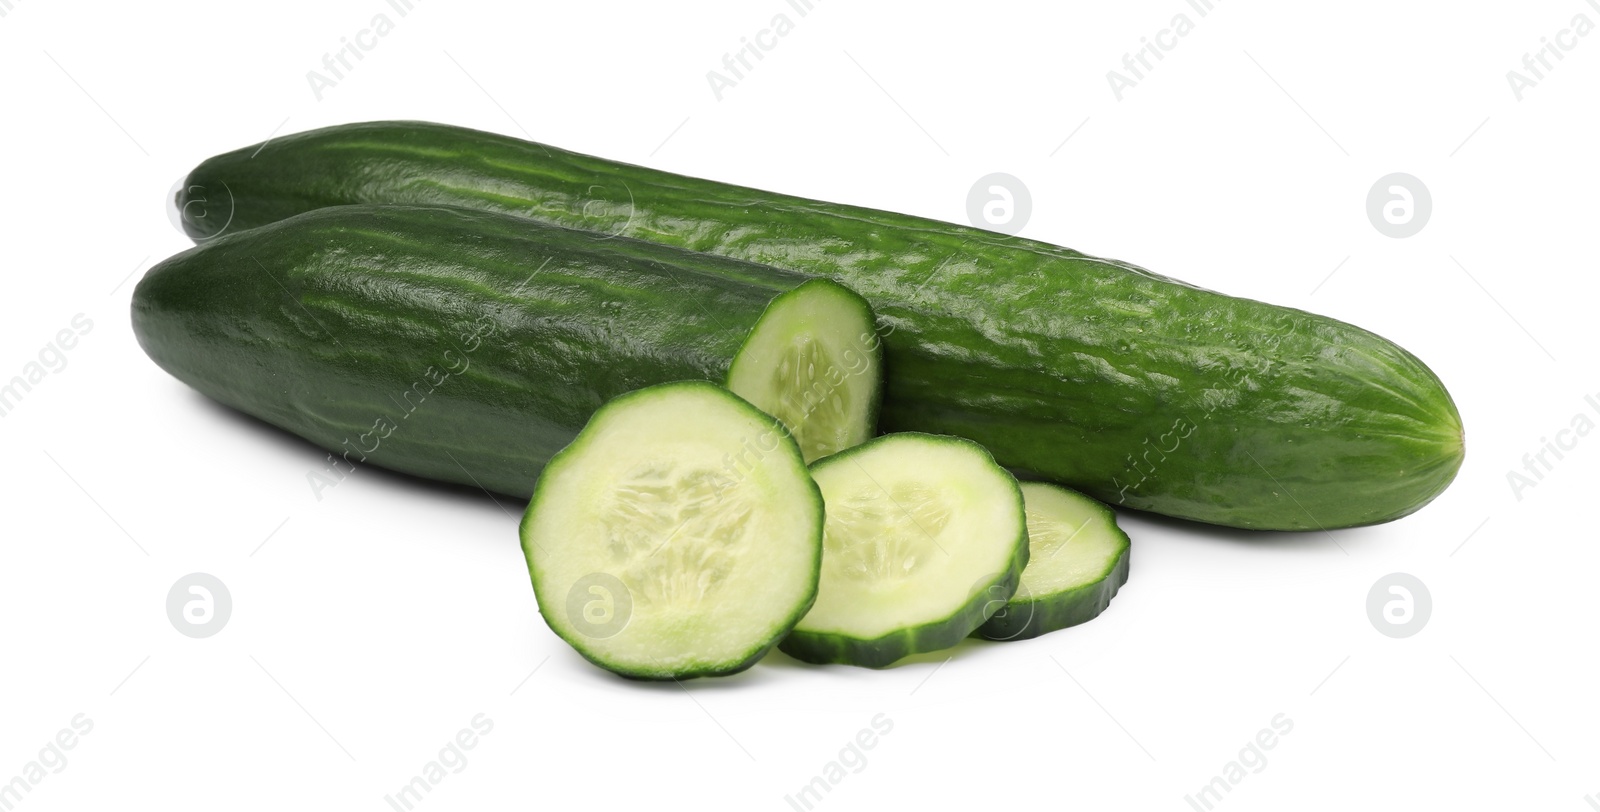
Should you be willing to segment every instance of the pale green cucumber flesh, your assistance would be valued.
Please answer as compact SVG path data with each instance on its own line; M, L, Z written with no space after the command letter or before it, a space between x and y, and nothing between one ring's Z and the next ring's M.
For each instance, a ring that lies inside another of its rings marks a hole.
M1129 576L1130 542L1127 535L1117 526L1114 511L1090 497L1048 483L1028 482L1021 485L1027 517L1030 557L1015 594L974 633L991 641L1025 639L1089 621L1102 613Z
M874 434L878 406L881 396L881 347L875 334L871 308L858 295L835 283L817 278L779 297L769 305L731 365L727 382L730 389L788 426L807 462L859 445Z
M646 679L673 679L730 674L749 667L785 635L814 602L819 576L823 514L822 498L795 444L780 423L724 389L703 381L661 384L620 396L599 409L577 438L551 460L539 479L521 526L522 543L540 610L549 627L591 662L623 676Z
M952 437L907 433L884 436L814 463L811 469L827 505L821 580L815 605L781 644L782 651L801 660L881 667L913 654L947 648L965 638L1013 593L1028 554L1022 497L1014 478L978 444Z

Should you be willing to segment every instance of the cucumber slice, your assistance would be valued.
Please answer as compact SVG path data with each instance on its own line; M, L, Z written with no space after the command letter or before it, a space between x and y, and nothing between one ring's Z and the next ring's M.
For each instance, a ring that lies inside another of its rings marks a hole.
M673 679L734 673L750 666L784 636L812 605L818 586L824 503L796 445L779 422L724 389L703 381L661 384L619 396L600 408L572 443L556 455L541 474L521 526L521 537L540 611L550 628L593 663L624 676L647 679Z
M817 278L775 299L767 308L729 368L728 388L789 427L807 462L859 445L875 433L878 408L881 400L881 346L874 328L874 314L865 300L845 287Z
M814 463L811 470L827 504L821 582L815 604L780 646L784 652L804 661L882 667L911 654L949 648L970 634L1013 594L1028 556L1023 500L1017 482L982 446L954 437L905 433L884 436Z
M1080 493L1051 484L1031 482L1021 484L1029 536L1030 558L1016 593L974 635L993 640L1025 639L1092 620L1104 611L1129 576L1130 539L1117 525L1114 512L1107 506Z

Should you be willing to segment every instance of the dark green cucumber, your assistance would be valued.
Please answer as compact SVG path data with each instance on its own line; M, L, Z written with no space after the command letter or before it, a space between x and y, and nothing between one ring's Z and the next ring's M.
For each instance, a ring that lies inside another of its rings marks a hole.
M1121 262L1090 257L1065 248L927 219L787 196L623 164L486 133L427 123L383 122L347 125L287 136L210 159L191 172L176 201L190 234L205 241L221 231L259 226L312 208L356 202L446 203L517 214L540 221L620 235L827 276L854 288L872 303L882 321L888 368L883 428L959 435L980 441L1013 470L1069 485L1115 505L1238 527L1299 530L1379 523L1407 515L1434 499L1453 479L1463 458L1463 431L1457 408L1439 379L1415 356L1373 333L1329 318L1203 290Z
M826 280L642 242L543 225L498 213L425 206L349 206L314 211L257 229L237 232L166 260L150 270L133 294L133 328L143 348L161 367L204 394L330 449L341 472L361 463L527 497L544 462L569 443L599 406L620 393L671 380L718 382L784 420L818 457L871 437L880 371L871 310L859 296Z

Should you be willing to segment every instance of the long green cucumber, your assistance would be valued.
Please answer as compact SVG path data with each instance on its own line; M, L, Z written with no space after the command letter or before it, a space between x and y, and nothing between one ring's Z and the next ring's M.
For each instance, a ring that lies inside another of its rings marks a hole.
M1026 476L1067 484L1108 503L1224 525L1298 530L1371 524L1405 516L1433 500L1453 479L1464 455L1461 417L1442 383L1418 358L1386 339L1338 320L1200 289L1135 267L1039 242L910 216L781 195L633 166L482 132L428 123L383 122L346 125L286 136L210 159L193 170L176 198L186 229L201 241L324 206L363 202L445 203L517 214L539 221L637 238L834 278L866 296L879 315L888 357L883 429L960 435L984 443L1001 463Z
M342 472L363 463L518 496L529 496L545 462L571 441L603 402L643 386L677 380L716 381L784 421L813 457L852 446L872 436L881 370L870 308L858 295L826 280L642 242L539 224L497 213L426 206L348 206L313 211L250 231L236 232L168 259L150 270L132 296L133 327L142 347L159 366L204 394L332 450L331 464ZM765 452L754 447L728 462L734 469Z

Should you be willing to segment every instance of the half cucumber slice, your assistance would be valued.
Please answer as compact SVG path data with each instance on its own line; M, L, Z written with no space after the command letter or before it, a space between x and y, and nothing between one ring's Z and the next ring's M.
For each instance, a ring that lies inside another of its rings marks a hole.
M626 677L672 679L735 673L750 666L787 633L812 605L818 586L824 504L797 447L780 423L726 390L704 381L660 384L620 396L600 408L572 444L557 454L541 474L521 526L521 539L541 613L550 628L593 663Z
M1092 620L1104 611L1129 576L1130 539L1117 525L1114 512L1102 503L1077 492L1046 483L1030 482L1022 484L1029 538L1030 556L1016 594L978 629L976 636L994 640L1025 639Z
M1023 500L1016 481L982 446L954 437L904 433L884 436L814 463L811 470L827 505L821 582L815 604L779 647L802 661L882 667L913 653L950 648L971 633L1013 594L1028 556Z
M866 300L844 286L815 278L772 300L732 361L727 378L728 388L789 427L807 462L859 445L874 435L881 394L882 347L875 329L874 314Z

